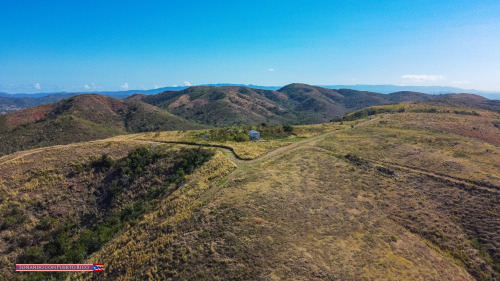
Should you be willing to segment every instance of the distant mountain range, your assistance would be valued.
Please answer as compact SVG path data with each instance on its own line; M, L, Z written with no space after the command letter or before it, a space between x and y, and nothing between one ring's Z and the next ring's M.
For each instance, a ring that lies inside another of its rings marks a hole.
M386 94L405 91L432 94L463 93L475 94L486 97L490 99L500 99L500 93L480 91L478 90L467 90L453 87L431 86L406 86L384 85L328 85L321 88L334 89L350 89L360 91L365 91ZM0 92L0 114L3 114L38 105L54 102L77 95L88 93L86 92L65 93L67 92L53 93L23 94L9 94ZM153 95L167 91L181 91L189 88L185 86L179 87L168 87L146 90L111 91L95 92L91 92L98 94L119 99L123 99L135 94L149 95ZM283 87L275 86L266 86L235 84L208 84L202 86L225 87L245 87L262 90L270 90L275 91Z
M364 91L370 91L387 94L390 93L404 91L421 92L429 94L439 94L462 93L466 93L475 94L491 99L500 99L500 92L486 91L477 90L473 89L465 89L453 87L445 86L407 86L385 85L328 85L326 86L320 86L325 88L334 89L341 89L345 88L350 89Z
M336 85L317 85L317 86L330 89L351 89L361 91L368 91L386 94L396 92L405 91L420 92L430 94L465 93L468 93L480 95L492 99L500 99L500 92L490 91L485 91L472 89L468 89L446 86L410 86L388 85L351 85L340 84ZM95 93L107 96L122 96L126 97L135 94L145 94L147 95L160 93L166 91L177 91L186 89L189 86L179 86L175 87L163 87L154 89L144 90L109 91L75 92L70 92L38 93L34 94L16 93L15 94L0 92L0 97L26 97L37 98L52 95L74 95L88 93ZM278 90L284 86L265 86L249 84L218 83L219 84L203 84L197 86L213 86L217 87L226 86L240 86L258 89L269 90Z
M239 125L248 125L266 123L272 125L290 124L290 125L323 123L350 112L370 106L399 103L409 101L421 101L437 104L488 109L500 112L500 100L492 100L473 94L454 94L434 95L408 91L385 94L347 89L335 90L303 84L290 84L275 91L239 86L196 86L177 91L165 91L156 95L136 94L122 100L97 94L82 94L59 101L0 115L0 155L35 147L105 138L111 136L129 133L151 131L181 130ZM49 100L52 96L37 98Z

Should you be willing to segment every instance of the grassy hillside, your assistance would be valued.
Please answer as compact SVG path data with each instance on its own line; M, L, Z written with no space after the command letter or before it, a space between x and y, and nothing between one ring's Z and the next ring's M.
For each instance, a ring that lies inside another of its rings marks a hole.
M211 127L224 127L234 125L247 125L318 124L334 119L348 112L375 105L391 104L407 101L423 101L441 106L470 107L500 111L500 103L474 95L466 94L438 95L434 96L416 92L401 92L389 94L382 94L344 89L334 90L302 84L291 84L276 91L256 89L241 86L205 87L191 87L181 91L168 91L155 95L135 95L124 101L98 95L80 95L55 103L35 107L0 116L0 155L4 155L15 151L38 147L104 138L127 133L152 131L183 130Z
M245 124L258 124L263 122L271 124L312 124L323 123L352 111L375 105L393 104L411 101L426 101L435 100L436 104L446 102L451 106L467 105L483 109L498 110L495 102L475 95L460 94L444 95L431 95L414 92L400 92L388 94L342 89L335 90L303 84L290 84L276 91L255 89L244 87L227 86L217 87L210 86L200 87L193 87L180 91L167 91L153 96L137 95L129 98L129 100L141 100L147 103L164 108L174 114L189 120L220 127Z
M500 208L500 115L495 112L473 108L441 106L430 101L374 107L349 114L341 120L327 124L294 126L294 131L301 139L277 139L267 143L207 140L198 137L199 131L148 133L119 136L105 140L51 147L19 152L0 158L0 234L1 278L41 280L48 277L36 274L14 274L10 269L15 262L75 262L104 263L106 268L102 273L72 274L71 278L77 280L128 280L132 279L179 280L500 280ZM260 151L247 160L239 159L230 151ZM67 275L56 273L50 277L64 281ZM199 148L220 144L228 148ZM169 143L175 141L194 144L184 145Z
M91 254L98 250L115 236L132 227L146 214L157 208L160 200L169 197L175 190L184 185L187 178L214 155L214 150L163 145L144 145L139 142L100 142L77 144L36 151L24 152L19 159L2 159L1 186L2 199L0 203L1 220L0 224L2 243L0 247L2 259L0 276L5 280L32 278L37 280L52 277L62 278L61 274L29 274L25 276L14 275L10 270L4 270L13 262L24 263L28 262L45 263L81 263ZM23 177L19 172L26 172Z
M292 84L275 91L254 89L246 87L193 87L177 92L166 92L152 96L133 97L133 99L141 99L147 103L164 108L173 113L189 120L194 120L198 122L218 126L226 126L244 124L255 124L264 122L272 124L309 124L326 122L332 118L342 115L347 112L367 106L391 103L383 98L387 95L372 93L379 96L376 102L372 100L365 102L363 92L352 91L346 96L329 89L301 84Z
M174 114L189 120L193 120L202 123L217 126L222 126L242 124L252 124L265 122L279 124L292 120L295 117L276 104L271 98L277 100L287 98L283 96L277 96L269 97L274 92L244 87L235 87L229 86L225 87L201 86L199 87L193 87L180 91L169 91L152 96L143 96L142 100L147 103L167 109Z
M58 102L27 109L0 116L0 156L17 151L31 148L99 139L131 132L188 129L202 128L203 126L187 121L166 111L138 101L124 101L98 95L80 95Z
M499 280L499 238L494 230L499 228L500 179L498 175L500 149L493 142L500 132L493 124L499 119L498 114L488 111L408 103L396 106L378 107L386 112L343 122L347 130L329 130L290 146L278 153L262 156L249 162L237 161L238 167L225 181L213 182L210 192L191 192L196 199L191 204L183 205L191 211L181 219L165 207L141 222L142 227L133 229L113 241L89 260L102 260L109 266L103 275L78 275L83 279L103 280L107 278L122 280L132 277L159 279L220 280L232 279L239 280L325 280ZM471 124L483 124L492 135L488 140L465 133ZM169 231L158 231L158 221L166 221ZM447 128L461 128L451 133Z

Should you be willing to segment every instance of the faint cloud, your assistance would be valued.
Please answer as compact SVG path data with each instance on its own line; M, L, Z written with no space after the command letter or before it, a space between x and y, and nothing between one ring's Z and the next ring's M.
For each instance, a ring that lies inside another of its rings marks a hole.
M269 68L268 71L270 72L274 72L274 68Z
M128 89L129 87L128 83L127 82L122 85L121 86L122 89Z
M189 87L193 85L189 82L187 81L184 81L185 86L188 86Z
M174 84L173 87L178 87L178 85L176 84Z
M158 85L154 85L153 87L154 89L158 89L160 87Z
M466 80L462 80L460 81L451 81L451 83L456 84L467 84L471 82Z
M96 86L95 83L90 83L92 84L86 84L81 87L84 88L86 90L96 90L101 88L100 86Z
M402 75L402 78L407 79L409 79L417 82L432 81L444 80L446 79L444 76L440 75L427 75L424 74L420 75Z
M38 83L36 83L35 86L35 88L39 90L40 88L41 90L41 85Z

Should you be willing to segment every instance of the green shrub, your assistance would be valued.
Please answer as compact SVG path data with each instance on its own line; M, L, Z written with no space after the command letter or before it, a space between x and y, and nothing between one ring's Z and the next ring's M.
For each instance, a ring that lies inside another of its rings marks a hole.
M403 112L406 110L403 108L398 108L397 110L394 108L387 108L383 107L385 108L368 108L362 109L352 113L350 113L341 117L335 118L331 120L331 122L352 121L368 117L374 115L384 113L388 113Z
M463 158L468 157L468 154L466 152L460 151L455 151L453 154L453 156L459 158L459 157Z
M455 114L466 115L480 116L480 114L478 112L474 111L457 110L456 110L454 112Z
M187 175L192 173L214 155L214 151L200 148L183 148L178 151L167 153L156 147L146 146L140 146L129 153L126 157L115 161L105 154L91 159L90 163L81 166L82 168L91 169L101 169L106 174L100 186L93 186L95 198L104 198L97 206L96 214L89 217L82 217L80 222L65 221L59 228L56 223L56 219L49 217L44 217L36 227L37 231L48 233L52 231L47 237L48 242L42 247L29 247L18 257L18 262L33 263L81 263L91 254L97 251L119 233L128 225L135 225L142 218L144 214L156 208L160 197L167 196L185 181ZM142 192L131 198L133 202L121 203L114 199L132 190L134 181L140 177L150 177L140 184L142 189L144 183L151 184L150 192ZM11 205L5 213L8 219L4 222L8 227L18 224L25 218L23 210L17 205ZM128 178L127 183L122 183L122 178ZM156 166L157 161L164 161ZM47 276L43 274L42 279Z
M106 154L102 154L101 157L97 157L91 158L90 167L100 171L111 168L114 164L114 160Z
M283 128L284 132L290 133L293 132L293 127L289 125L283 125Z

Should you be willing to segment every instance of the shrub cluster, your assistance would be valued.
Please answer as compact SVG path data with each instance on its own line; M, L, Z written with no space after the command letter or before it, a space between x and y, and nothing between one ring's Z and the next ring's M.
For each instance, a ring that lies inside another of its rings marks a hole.
M85 171L92 173L104 173L105 177L99 185L93 187L95 199L102 198L97 204L98 212L84 216L79 219L64 221L61 225L51 232L49 242L41 246L28 247L18 258L18 263L81 263L91 254L97 251L127 226L136 224L145 213L152 211L159 202L162 196L168 196L185 181L185 176L193 172L215 154L212 150L197 148L184 148L178 151L166 152L158 148L147 146L139 146L122 159L114 160L106 154L91 158L88 163L77 165L76 170ZM122 196L125 191L133 191L139 178L141 179L140 186L148 185L150 190L140 193L129 203L120 204L116 199ZM51 231L51 218L42 219L36 229L40 231ZM59 278L63 275L55 275L51 273L39 274L35 279L44 279ZM8 223L16 223L18 210L14 207L11 212L12 217L16 219Z
M210 140L223 142L229 141L242 142L250 141L249 135L249 131L253 129L257 130L260 134L260 138L268 140L273 139L278 139L285 138L293 134L293 127L289 125L277 126L269 126L265 123L262 123L258 126L238 126L227 128L219 128L210 130L208 134ZM198 136L204 138L205 138L205 133Z
M347 115L336 118L331 120L331 122L352 121L368 117L374 115L384 113L389 113L404 112L406 108L402 107L397 109L393 108L368 108L360 110L357 111Z

